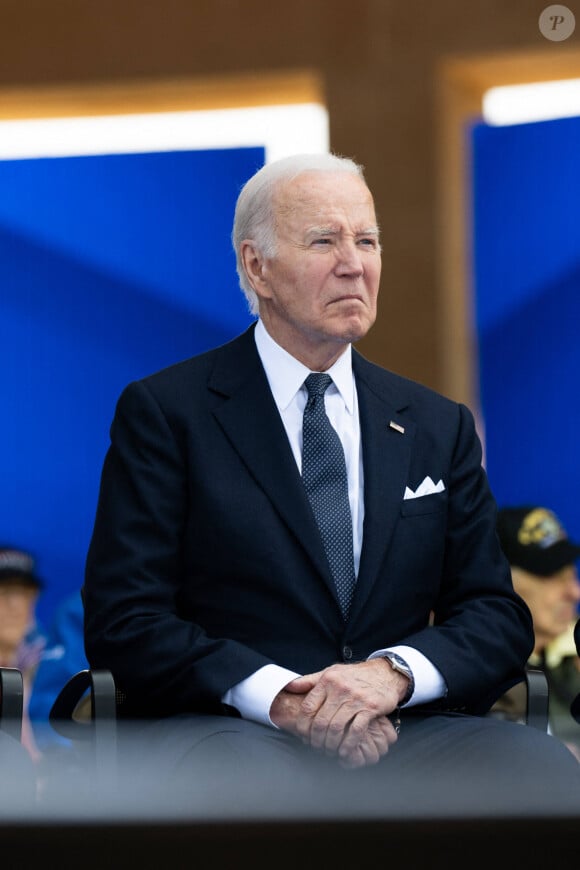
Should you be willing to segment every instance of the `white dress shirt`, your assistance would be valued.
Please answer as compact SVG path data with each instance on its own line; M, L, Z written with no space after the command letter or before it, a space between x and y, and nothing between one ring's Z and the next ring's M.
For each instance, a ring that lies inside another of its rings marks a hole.
M359 570L364 516L364 481L357 392L352 368L351 345L344 352L327 372L333 379L325 394L326 412L341 441L345 455L351 513L353 524L353 543L355 574ZM255 332L255 342L275 401L284 425L295 460L300 472L302 460L302 420L308 393L303 383L311 371L276 343L267 332L261 320L257 321ZM274 698L282 688L299 674L273 664L265 666L226 692L222 699L223 703L234 706L243 717L269 725L273 725L268 713ZM387 648L402 656L411 668L416 683L413 695L406 706L423 703L445 695L446 686L440 672L418 650L402 645ZM386 650L376 650L369 658L380 657Z

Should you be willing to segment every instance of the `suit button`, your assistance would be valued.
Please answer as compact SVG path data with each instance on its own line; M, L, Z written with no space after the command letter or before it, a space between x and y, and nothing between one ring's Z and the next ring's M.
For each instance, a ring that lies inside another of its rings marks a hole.
M342 650L343 658L345 661L349 661L353 656L353 652L351 648L351 647L345 645Z

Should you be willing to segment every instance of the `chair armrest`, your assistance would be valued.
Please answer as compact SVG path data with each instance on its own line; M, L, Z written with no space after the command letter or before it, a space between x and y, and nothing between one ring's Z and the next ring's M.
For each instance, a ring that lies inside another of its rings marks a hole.
M549 689L547 680L543 671L528 667L525 671L525 680L527 688L526 721L527 724L547 733L549 718Z
M93 670L86 669L78 672L68 680L59 693L53 704L49 714L49 722L56 731L63 736L72 740L92 737L92 729L87 727L96 723L116 721L116 689L113 677L110 671L97 669Z
M117 717L116 713L117 693L113 676L108 670L92 670L86 669L78 672L68 680L59 693L53 704L49 714L49 721L52 727L80 750L81 754L92 760L92 781L95 788L103 793L115 788L117 769Z
M23 678L20 670L12 668L0 668L0 729L20 742L22 737L23 707Z

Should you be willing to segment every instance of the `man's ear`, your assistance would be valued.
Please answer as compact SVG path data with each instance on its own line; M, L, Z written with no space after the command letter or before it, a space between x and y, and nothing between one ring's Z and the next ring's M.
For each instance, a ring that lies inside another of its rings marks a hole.
M259 298L269 297L268 284L265 274L265 258L252 240L244 240L240 246L240 253L241 259L246 276L252 288Z

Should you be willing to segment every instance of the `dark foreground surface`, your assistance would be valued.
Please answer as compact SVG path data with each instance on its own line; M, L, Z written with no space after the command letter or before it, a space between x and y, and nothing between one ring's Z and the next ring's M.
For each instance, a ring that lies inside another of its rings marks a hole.
M338 822L276 822L202 823L198 822L130 824L77 823L13 824L1 826L2 866L8 868L56 867L63 868L186 868L231 868L241 866L282 870L325 868L333 866L360 868L372 865L417 868L510 868L516 866L531 870L553 866L561 868L577 866L580 817L565 819L428 819Z
M578 866L580 846L580 766L571 754L552 756L558 770L548 764L538 767L533 778L524 776L526 769L514 763L495 770L471 757L461 774L445 759L426 774L424 764L347 772L323 760L315 769L316 775L304 779L292 753L260 766L250 757L248 764L238 763L238 756L212 756L203 742L193 754L180 746L181 732L172 730L167 741L145 740L130 732L96 747L89 742L75 752L59 752L39 773L18 754L19 744L6 744L0 780L0 858L3 868L126 868L130 870L153 868L235 868L246 865L254 870L325 870L335 865L356 870L370 866L436 870L521 867L525 870L552 867L562 870Z

